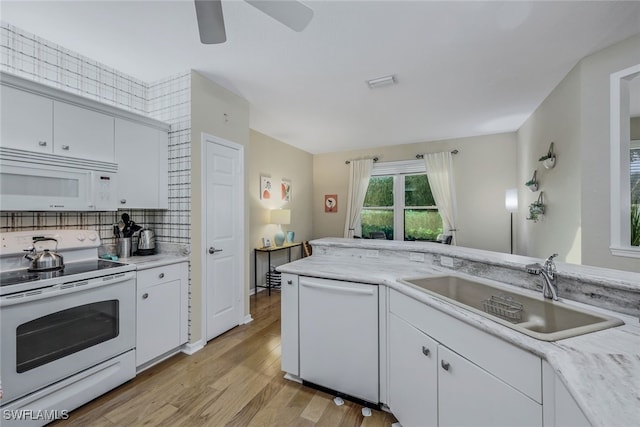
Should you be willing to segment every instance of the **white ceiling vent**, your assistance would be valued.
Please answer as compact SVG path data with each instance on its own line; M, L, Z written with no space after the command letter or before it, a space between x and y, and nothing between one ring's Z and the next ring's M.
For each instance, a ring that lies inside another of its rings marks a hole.
M389 86L397 83L397 79L396 79L395 75L391 75L387 76L381 77L375 79L367 80L366 82L369 88L372 89L381 87L385 86Z

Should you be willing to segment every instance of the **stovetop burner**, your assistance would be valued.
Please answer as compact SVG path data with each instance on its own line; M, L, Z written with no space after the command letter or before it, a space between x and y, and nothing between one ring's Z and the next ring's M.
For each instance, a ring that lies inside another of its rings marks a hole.
M97 259L93 260L66 263L63 269L44 271L31 271L26 269L13 271L4 272L0 273L0 287L8 286L58 277L65 277L77 274L110 269L127 265L122 263Z

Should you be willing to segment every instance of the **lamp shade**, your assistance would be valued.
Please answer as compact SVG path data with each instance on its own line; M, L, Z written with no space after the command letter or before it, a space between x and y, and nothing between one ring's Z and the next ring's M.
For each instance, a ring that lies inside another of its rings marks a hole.
M290 224L291 218L291 214L290 210L286 209L278 209L276 210L272 210L271 213L271 219L270 223L275 224Z
M517 210L518 208L518 193L517 189L507 189L505 193L505 207L507 211L511 211L512 212Z

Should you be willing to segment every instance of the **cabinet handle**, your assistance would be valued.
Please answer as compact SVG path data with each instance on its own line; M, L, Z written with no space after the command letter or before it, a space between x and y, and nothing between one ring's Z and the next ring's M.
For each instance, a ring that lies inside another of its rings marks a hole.
M70 148L69 145L62 145L62 150L69 151Z
M165 277L165 274L164 273L160 273L159 276L160 280L161 279Z
M444 360L442 360L441 363L442 368L446 371L449 371L450 367L450 364Z
M38 145L43 147L46 146L47 146L47 142L45 141L38 141Z
M126 199L121 199L120 202L122 204L126 204L127 200L126 202Z
M424 346L422 346L422 353L426 356L430 356L430 350Z
M149 293L145 293L142 295L142 299L147 299L149 295L147 294Z
M287 280L287 284L292 285L293 284L292 280Z

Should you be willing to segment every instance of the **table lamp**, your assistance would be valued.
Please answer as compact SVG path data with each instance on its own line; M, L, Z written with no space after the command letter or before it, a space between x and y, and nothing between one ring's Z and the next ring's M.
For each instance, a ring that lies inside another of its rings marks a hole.
M271 218L270 223L278 225L278 229L274 237L274 241L276 246L282 246L284 242L285 236L282 227L283 224L287 225L290 224L291 216L290 210L286 209L271 210Z

